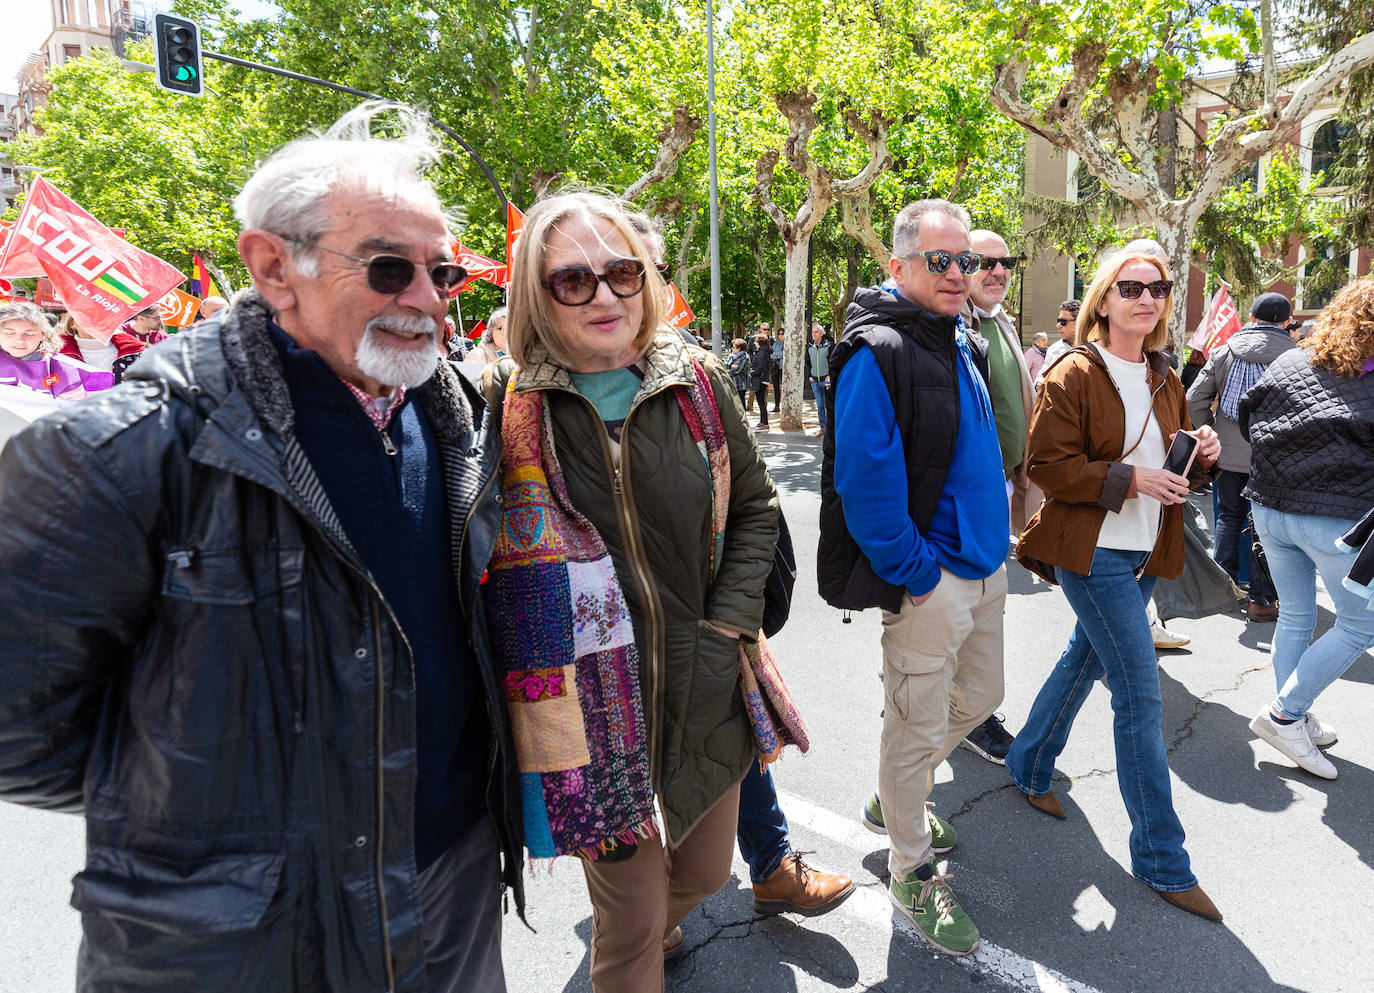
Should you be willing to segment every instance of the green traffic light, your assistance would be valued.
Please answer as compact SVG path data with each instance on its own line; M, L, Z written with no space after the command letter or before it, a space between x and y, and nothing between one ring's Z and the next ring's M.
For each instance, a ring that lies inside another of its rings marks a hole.
M174 74L177 81L188 82L194 80L197 75L195 68L189 65L178 66Z

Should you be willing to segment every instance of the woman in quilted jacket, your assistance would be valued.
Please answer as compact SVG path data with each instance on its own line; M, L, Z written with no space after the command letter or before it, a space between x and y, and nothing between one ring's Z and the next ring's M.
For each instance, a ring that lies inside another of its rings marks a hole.
M740 782L758 753L738 686L740 637L754 639L762 624L763 590L778 538L777 495L725 368L663 323L665 286L647 249L618 204L604 197L577 192L543 200L529 212L513 261L507 332L511 354L486 370L483 386L502 435L502 523L484 587L497 657L502 667L523 785L526 840L532 858L580 855L593 910L590 979L596 993L662 993L664 942L695 906L726 883L734 847Z
M1252 503L1254 521L1277 591L1280 611L1271 653L1278 694L1261 708L1249 725L1256 735L1313 775L1335 780L1338 769L1322 751L1337 741L1336 731L1310 711L1315 699L1374 643L1374 615L1365 601L1342 585L1357 552L1336 542L1374 505L1374 367L1374 278L1366 277L1343 288L1321 314L1312 334L1272 363L1263 379L1244 395L1240 407L1240 425L1252 444L1251 474L1244 494ZM1317 616L1315 579L1319 573L1336 609L1336 625L1312 642Z

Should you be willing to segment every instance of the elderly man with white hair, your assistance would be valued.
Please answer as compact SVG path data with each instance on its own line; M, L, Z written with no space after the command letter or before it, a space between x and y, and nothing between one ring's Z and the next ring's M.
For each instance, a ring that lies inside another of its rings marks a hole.
M0 648L0 798L86 815L88 856L72 895L84 923L76 986L147 993L502 992L501 892L510 887L523 914L519 785L503 693L492 665L480 585L497 533L499 439L488 436L484 402L439 355L436 338L461 269L451 261L452 235L426 171L438 153L420 118L400 111L398 138L372 136L378 106L365 104L324 132L289 144L262 163L236 200L240 253L254 284L224 311L146 355L106 400L43 418L10 442L0 462Z

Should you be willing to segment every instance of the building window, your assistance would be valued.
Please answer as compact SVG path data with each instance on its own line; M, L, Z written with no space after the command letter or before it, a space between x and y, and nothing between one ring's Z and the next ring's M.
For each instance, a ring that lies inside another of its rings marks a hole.
M1335 179L1331 172L1340 156L1342 146L1351 134L1350 126L1336 119L1330 119L1322 124L1316 131L1312 140L1311 173L1313 177L1321 177L1321 186L1334 185Z
M80 58L82 54L82 50L80 44L63 44L63 59L64 63L71 60Z
M1340 288L1349 280L1352 251L1346 247L1324 241L1320 241L1314 245L1303 266L1302 285L1302 310L1319 310L1328 304Z
M1080 160L1076 173L1076 200L1081 202L1089 199L1101 190L1101 180L1089 171L1085 163Z

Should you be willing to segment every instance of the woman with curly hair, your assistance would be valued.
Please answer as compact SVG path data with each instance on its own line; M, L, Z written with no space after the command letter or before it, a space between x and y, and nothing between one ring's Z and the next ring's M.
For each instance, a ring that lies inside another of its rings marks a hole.
M1264 548L1281 607L1271 652L1278 693L1249 723L1256 735L1306 770L1325 779L1336 779L1338 770L1320 750L1336 743L1336 731L1318 720L1310 709L1316 698L1374 643L1374 611L1341 584L1356 555L1336 541L1374 505L1374 374L1374 278L1366 277L1345 287L1320 315L1314 332L1296 348L1277 357L1262 380L1243 396L1239 424L1252 444L1251 474L1244 494L1252 503L1255 530ZM1315 579L1319 573L1336 609L1336 624L1313 643L1311 639L1317 617Z

